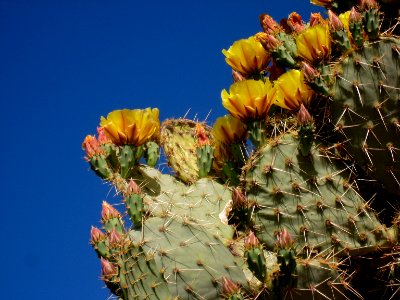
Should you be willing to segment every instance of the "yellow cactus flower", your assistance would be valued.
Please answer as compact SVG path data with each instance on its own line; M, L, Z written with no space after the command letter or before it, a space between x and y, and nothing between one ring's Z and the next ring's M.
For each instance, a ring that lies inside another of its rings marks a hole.
M104 131L114 144L118 145L131 144L137 146L139 146L143 144L151 138L158 135L160 130L159 111L157 108L151 109L150 107L143 110L138 109L132 110L126 109L113 111L108 114L107 118L101 117L100 125L104 130Z
M317 63L322 60L323 60L329 56L331 52L331 39L329 33L329 27L326 25L315 25L317 26L310 27L301 32L296 38L297 52L298 56L302 57L311 63Z
M222 52L225 55L227 64L232 67L232 69L239 72L243 75L246 76L254 73L258 73L265 69L268 64L270 60L270 55L265 50L259 41L257 41L253 36L247 39L242 39L235 42L233 44L228 50L223 49Z
M245 140L247 135L247 129L245 124L238 119L230 115L226 115L217 119L212 129L212 135L214 139L217 143L231 144L241 142Z
M274 104L289 110L296 110L300 108L301 104L308 106L312 99L314 95L313 91L305 82L303 73L298 70L292 69L279 77L274 83L274 88L276 91L274 100Z
M249 80L239 81L232 84L228 93L225 89L221 92L222 104L233 116L245 122L251 120L262 119L266 117L271 106L274 97L272 85L268 79L264 82L251 79Z
M343 13L338 16L341 22L343 23L344 27L348 33L349 34L350 34L349 27L349 21L350 15L350 11L347 11Z

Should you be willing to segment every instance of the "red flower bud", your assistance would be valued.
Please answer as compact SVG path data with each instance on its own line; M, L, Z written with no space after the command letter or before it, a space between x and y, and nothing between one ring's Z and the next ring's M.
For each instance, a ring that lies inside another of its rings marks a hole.
M305 27L302 21L302 17L297 13L296 12L292 12L289 16L287 20L287 24L292 28L292 31L297 33L302 31L306 28Z
M356 7L352 7L351 11L350 12L349 19L349 23L356 23L362 21L362 17L363 18L361 14L354 8Z
M245 196L240 189L241 188L235 188L232 193L233 207L238 208L244 207L246 205L247 201L246 197Z
M119 212L112 206L105 201L103 201L102 205L102 209L101 214L103 221L104 221L115 218L119 218L120 216Z
M282 249L291 247L293 245L294 241L288 231L287 231L285 227L277 236L277 244L278 248Z
M312 27L318 25L325 25L326 22L322 17L320 13L312 13L310 19L310 27Z
M253 232L251 230L245 241L244 245L246 249L252 249L259 246L260 244L259 240L257 238Z
M99 127L97 128L98 136L98 142L101 144L105 144L112 143L110 139L106 136L105 131L103 127Z
M93 244L93 245L100 241L104 240L105 236L105 235L99 228L92 226L91 231L91 244Z
M300 108L297 114L297 120L300 125L311 123L313 122L313 118L312 117L308 111L302 103L300 107Z
M101 264L102 274L105 279L110 279L114 276L118 275L118 270L116 266L107 260L101 257Z
M263 47L267 52L271 52L275 51L277 47L278 47L283 43L280 41L272 35L265 33L257 33L256 35L256 39L261 43Z
M104 150L100 148L100 144L98 140L97 140L95 136L87 135L84 140L82 144L82 147L83 149L86 153L86 160L89 160L94 156L102 154L106 154Z
M372 9L376 9L378 8L378 4L376 0L360 0L359 2L359 6L362 11L364 11Z
M344 25L343 24L337 15L330 10L328 10L329 26L331 30L335 32L344 29Z
M227 296L233 295L237 293L239 289L238 285L236 284L230 279L226 277L224 277L223 280L223 293L226 297Z
M205 145L209 145L210 143L208 136L206 132L203 124L199 123L197 123L195 129L195 134L197 138L197 144L200 148L201 147Z
M281 31L281 27L278 24L270 15L266 14L262 14L259 18L260 20L260 24L263 29L265 33L271 34L275 34L274 35L280 32Z
M129 179L131 180L129 181L126 193L127 195L136 194L140 194L141 192L141 190L139 186L133 179Z
M301 70L303 74L306 81L309 82L313 82L315 78L319 76L320 75L319 71L318 71L311 66L307 63L306 62L302 62L301 65Z
M111 247L119 247L117 246L122 245L124 240L122 236L113 228L110 233L109 239L109 243Z

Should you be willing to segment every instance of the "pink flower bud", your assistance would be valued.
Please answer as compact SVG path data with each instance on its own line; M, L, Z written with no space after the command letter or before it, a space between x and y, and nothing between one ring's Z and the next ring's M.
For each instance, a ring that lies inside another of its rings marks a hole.
M330 10L328 10L329 26L331 30L335 32L344 29L344 25L343 24L337 15Z
M244 245L246 249L252 249L259 246L260 244L259 240L257 238L253 232L251 230L245 241Z
M256 34L256 38L262 45L266 51L271 52L276 51L274 50L282 44L282 42L280 41L272 35L265 33L263 33L261 32Z
M297 120L300 125L311 123L313 122L313 118L312 117L308 111L302 103L300 107L300 108L297 114Z
M102 274L105 279L110 279L114 276L118 275L118 270L116 266L107 260L101 257L101 264Z
M320 75L319 71L318 71L311 66L307 63L306 62L302 62L301 65L301 70L303 74L306 81L309 82L313 82L315 78L319 76Z
M239 289L238 285L236 284L230 279L226 277L224 277L223 280L223 293L226 297L227 296L233 295L237 293Z
M349 23L356 23L362 21L362 17L363 18L361 14L354 8L356 7L352 7L351 11L350 12L349 19Z
M105 201L103 201L102 206L101 216L103 221L109 220L115 218L119 218L120 216L119 212L112 206Z
M93 245L100 241L104 240L105 236L105 235L99 228L92 226L91 231L91 244L93 244Z
M293 245L294 241L289 233L285 227L277 236L277 246L282 249L291 247Z
M105 131L103 127L99 127L97 128L98 136L98 142L101 144L107 144L112 143L110 139L106 136Z
M292 12L289 16L287 20L287 24L292 28L292 31L297 33L302 31L306 28L305 27L302 21L302 17L297 13L296 12Z
M270 15L266 14L262 14L259 18L260 20L260 24L263 29L265 33L272 34L276 34L280 32L281 30L280 26L278 24Z
M240 208L246 206L247 200L245 196L242 192L240 188L234 188L232 193L233 207L238 208Z
M325 25L326 22L322 17L320 13L312 13L310 17L310 27L312 27L318 25Z
M136 194L140 194L141 192L141 190L139 186L133 179L129 179L131 180L129 181L126 193L127 195Z
M378 4L376 0L360 0L359 2L359 6L362 11L364 11L372 9L376 9L378 8Z
M198 147L202 147L205 145L209 145L210 143L209 138L206 132L203 124L199 123L197 123L195 127L195 134L197 138L197 143Z
M86 160L89 160L94 156L102 154L105 154L104 150L100 148L100 144L98 140L97 140L95 136L87 135L84 140L82 144L82 147L83 149L86 153Z
M123 238L115 229L116 228L113 228L110 233L109 239L109 243L111 247L117 247L122 244L123 244L124 239Z

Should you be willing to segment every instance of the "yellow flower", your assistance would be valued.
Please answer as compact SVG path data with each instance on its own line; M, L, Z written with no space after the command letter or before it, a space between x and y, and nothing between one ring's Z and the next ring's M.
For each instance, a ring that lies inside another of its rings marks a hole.
M295 110L300 108L301 104L308 106L311 101L314 94L313 90L309 88L305 82L303 73L298 70L291 69L293 70L288 71L279 77L274 83L274 88L276 91L274 100L274 104L289 110Z
M270 56L265 50L259 41L257 41L253 36L249 38L237 41L227 50L223 49L222 52L225 55L227 64L232 67L232 69L239 72L245 76L249 75L253 73L259 73L266 68L270 60Z
M316 63L326 58L330 55L331 51L331 39L329 33L329 27L322 25L315 25L317 26L310 27L301 32L296 38L297 52L298 56L302 57L311 63Z
M160 128L159 115L159 111L157 108L151 109L150 107L143 110L138 109L132 110L126 109L113 111L108 114L107 118L101 117L100 126L104 128L106 135L111 139L113 143L118 145L129 144L139 146L143 144L151 138L156 137L159 133Z
M215 123L212 129L212 135L215 141L218 143L230 144L244 141L246 139L247 133L246 125L238 119L230 115L226 115L218 118Z
M262 119L266 117L273 101L273 92L272 85L268 79L264 82L251 79L233 83L230 88L229 93L224 89L221 93L222 104L233 116L245 122L249 120Z
M349 27L349 23L350 11L347 11L343 13L338 16L340 20L343 24L345 28L348 33L349 34L350 34Z

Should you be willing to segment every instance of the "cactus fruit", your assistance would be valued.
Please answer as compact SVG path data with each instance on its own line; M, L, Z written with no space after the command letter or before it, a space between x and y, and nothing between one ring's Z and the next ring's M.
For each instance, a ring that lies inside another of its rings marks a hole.
M400 200L399 129L400 71L399 16L399 5L390 0L311 0L315 4L328 8L326 20L318 13L311 15L310 23L305 23L300 15L293 12L279 23L265 13L259 17L263 32L236 42L227 50L222 50L232 71L233 85L221 93L222 103L230 114L217 119L212 129L204 123L183 119L168 119L160 125L157 109L116 110L101 120L97 136L87 136L82 145L91 168L98 176L115 187L127 213L118 212L111 204L104 202L101 217L102 228L92 227L90 242L100 259L103 280L112 293L122 300L143 299L364 299L373 295L382 299L395 299L400 294L399 239L399 214L396 209ZM174 174L163 174L156 168L159 156L173 169Z

